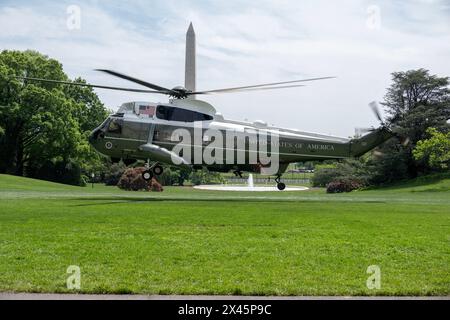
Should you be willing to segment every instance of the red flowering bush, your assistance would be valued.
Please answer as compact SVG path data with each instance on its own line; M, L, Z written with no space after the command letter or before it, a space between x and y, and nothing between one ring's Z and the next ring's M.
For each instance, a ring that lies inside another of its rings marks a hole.
M355 179L339 179L341 180L336 180L331 182L327 184L326 188L326 192L329 193L335 193L350 192L354 190L362 188L364 185L359 181Z
M146 191L155 191L160 192L164 190L161 185L154 176L150 181L145 181L142 176L142 173L147 169L144 167L138 167L136 168L129 168L125 170L119 181L117 185L120 188L124 190L133 191L145 190Z

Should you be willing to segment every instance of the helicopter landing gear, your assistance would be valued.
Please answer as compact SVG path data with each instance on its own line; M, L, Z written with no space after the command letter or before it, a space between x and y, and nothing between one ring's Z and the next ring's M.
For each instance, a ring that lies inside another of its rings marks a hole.
M277 175L276 179L275 177L275 183L276 181L278 190L283 191L286 187L286 185L282 182L280 181L281 175Z
M280 182L281 183L277 183L277 186L278 190L283 191L286 187L286 185L284 183Z
M142 173L142 178L146 181L150 181L153 177L153 172L149 170L147 170Z
M149 159L148 159L145 165L146 169L142 174L142 178L146 181L150 181L155 175L158 176L162 174L163 172L163 167L156 162L154 165L150 166L150 164Z
M238 177L242 178L242 171L238 170L236 170L232 172L234 173L236 177Z
M153 174L152 169L150 166L150 159L147 159L145 166L146 170L141 174L143 179L146 181L149 181L153 178Z
M153 166L152 170L154 174L158 176L162 174L163 172L163 167L158 164L154 165L156 166Z

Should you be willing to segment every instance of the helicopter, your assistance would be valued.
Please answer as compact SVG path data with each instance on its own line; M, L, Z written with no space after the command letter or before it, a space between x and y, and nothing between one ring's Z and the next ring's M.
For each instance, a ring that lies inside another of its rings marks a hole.
M347 138L273 126L263 121L242 121L226 119L210 103L197 99L198 96L227 93L304 87L304 82L332 79L336 77L321 77L208 90L196 90L196 80L195 33L191 22L186 37L185 85L168 88L109 69L96 69L104 73L145 87L145 89L118 87L37 78L21 77L26 80L82 86L103 89L167 95L170 101L161 103L137 101L123 103L115 113L111 115L89 135L89 142L98 152L110 158L114 162L122 161L128 166L139 160L146 161L146 169L141 176L147 181L163 173L163 164L183 166L189 166L196 170L206 167L209 171L222 172L233 171L236 176L241 176L244 171L270 176L274 176L278 190L284 190L287 186L280 180L289 164L304 161L313 161L334 160L361 156L396 135L384 122L374 102L370 105L381 123L381 127L369 129L367 134L357 138ZM211 162L202 158L195 160L199 151L202 155L215 143L214 153L222 155L221 161ZM266 144L266 156L254 155L252 145L260 146ZM268 170L267 157L276 155L275 170ZM229 145L222 140L217 141L217 134L231 137L233 143ZM181 152L177 148L182 142L177 132L187 133L189 137L183 139Z

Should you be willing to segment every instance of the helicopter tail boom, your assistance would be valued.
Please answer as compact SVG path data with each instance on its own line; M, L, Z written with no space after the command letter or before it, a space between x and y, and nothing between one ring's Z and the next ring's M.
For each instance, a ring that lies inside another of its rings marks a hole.
M373 149L377 146L381 144L389 139L395 135L391 130L384 126L380 126L382 127L376 129L360 138L353 139L349 142L350 156L354 157L358 157Z

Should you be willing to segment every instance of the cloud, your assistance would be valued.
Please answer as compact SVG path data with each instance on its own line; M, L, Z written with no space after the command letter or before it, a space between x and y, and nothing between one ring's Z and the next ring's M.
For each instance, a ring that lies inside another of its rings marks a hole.
M277 125L346 136L353 134L354 126L378 125L367 106L371 100L381 100L390 82L390 72L425 67L440 75L450 75L448 60L450 52L450 9L446 1L418 0L406 2L392 1L289 1L259 1L257 6L241 1L183 1L144 1L118 2L78 1L81 11L81 29L71 31L66 28L66 9L70 2L30 4L18 2L8 2L0 8L0 49L36 49L61 61L71 77L81 76L93 83L133 86L125 82L91 71L95 68L107 67L169 87L182 84L184 77L184 35L189 22L193 21L197 36L198 68L198 88L205 89L337 74L337 79L310 83L307 87L292 89L210 96L204 98L228 117L239 119L262 119ZM106 104L112 107L129 100L165 101L165 97L102 91L98 90L99 95ZM379 28L367 28L368 8L374 5L379 9Z

